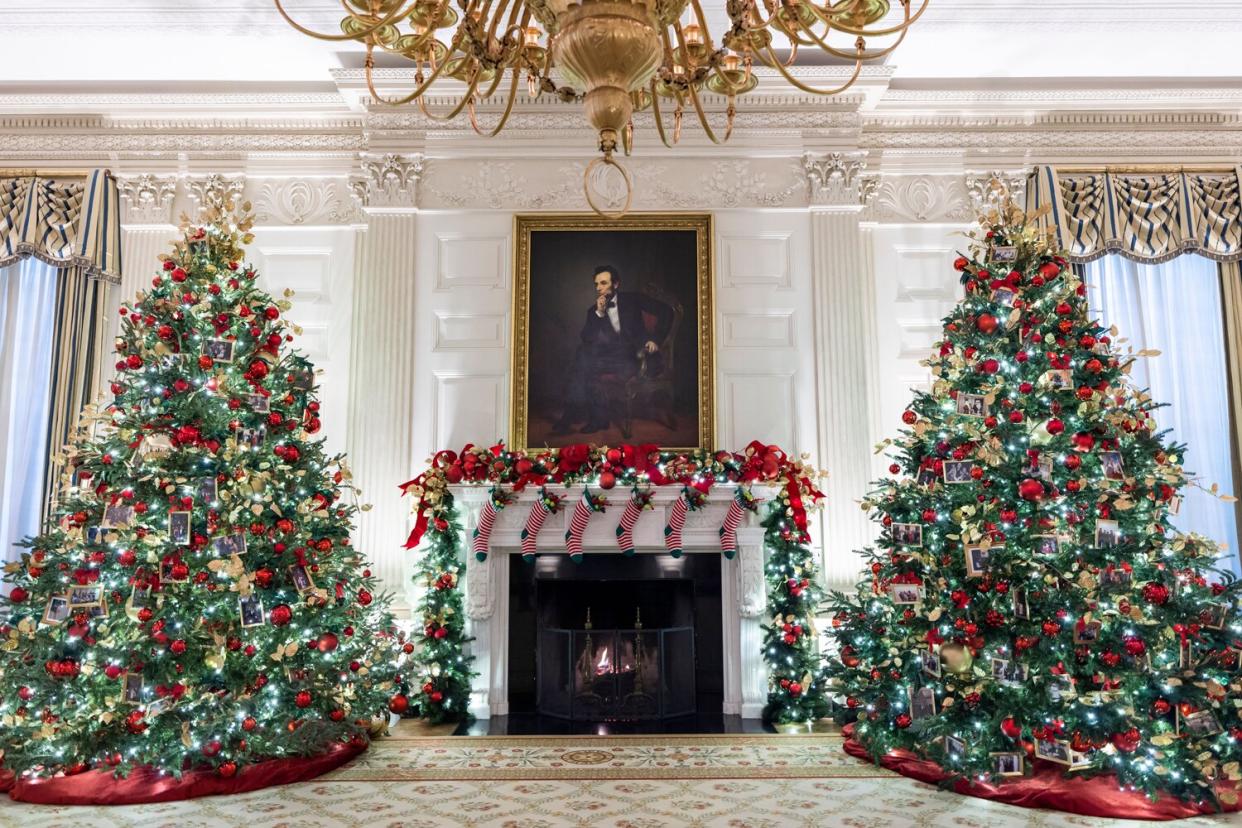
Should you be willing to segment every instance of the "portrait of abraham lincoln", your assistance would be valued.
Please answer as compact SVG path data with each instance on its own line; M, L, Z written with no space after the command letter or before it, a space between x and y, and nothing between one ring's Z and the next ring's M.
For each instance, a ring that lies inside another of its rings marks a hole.
M607 445L650 443L669 448L707 447L712 443L711 226L709 215L634 215L618 221L591 216L517 216L517 270L515 282L513 431L510 444L516 448L559 447L576 443Z

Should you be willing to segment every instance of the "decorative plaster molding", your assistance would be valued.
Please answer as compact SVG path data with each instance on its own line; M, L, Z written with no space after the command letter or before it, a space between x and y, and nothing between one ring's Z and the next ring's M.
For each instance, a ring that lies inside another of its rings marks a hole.
M744 618L757 619L764 613L767 604L766 585L764 577L764 548L762 544L739 544L736 567L738 601L737 605L739 615Z
M364 158L360 165L361 172L351 177L349 183L351 194L359 206L364 209L413 208L417 206L418 194L418 183L424 173L424 157L420 154L405 156L389 152L381 158Z
M490 560L479 562L471 551L466 556L466 603L465 610L468 618L474 621L481 621L490 618L495 611L496 597L491 581L491 569L493 565ZM501 563L507 563L501 554ZM471 522L475 523L473 514Z
M959 175L917 175L913 176L881 176L863 218L868 221L883 222L972 222L976 215L963 177Z
M189 199L196 204L200 212L211 207L219 207L230 201L235 203L240 201L245 188L245 177L241 175L229 176L217 173L212 173L204 176L188 177L185 181L186 192Z
M283 223L293 225L334 224L351 224L361 220L356 203L346 191L351 189L345 180L326 178L265 179L250 197L254 203L256 219L260 224Z
M1004 194L1008 193L1014 202L1021 205L1025 202L1025 197L1027 178L1026 172L1022 170L1010 171L995 170L990 172L967 174L965 178L965 187L976 213L984 213L996 206L1002 199ZM998 186L993 186L993 182L997 182Z
M124 205L121 224L130 225L153 224L158 225L173 224L171 210L177 189L177 177L160 177L145 173L134 177L118 177L118 191Z
M809 152L804 154L802 159L808 187L808 197L812 205L859 206L863 203L864 179L862 173L866 166L865 153L851 153L835 152L819 156Z
M806 180L800 163L787 158L769 158L714 160L697 158L673 165L634 158L625 161L634 182L634 208L638 210L805 207ZM421 189L420 204L421 208L542 210L586 208L582 190L583 162L562 163L537 158L522 162L481 160L430 160ZM624 202L624 193L618 176L599 171L590 183L602 208L615 209Z

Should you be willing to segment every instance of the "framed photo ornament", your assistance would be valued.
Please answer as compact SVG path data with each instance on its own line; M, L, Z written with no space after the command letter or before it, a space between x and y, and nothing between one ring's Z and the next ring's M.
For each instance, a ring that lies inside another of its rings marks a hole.
M591 214L516 215L510 447L518 450L586 443L606 445L653 443L670 450L714 448L714 403L712 217L704 213L651 213L610 220Z

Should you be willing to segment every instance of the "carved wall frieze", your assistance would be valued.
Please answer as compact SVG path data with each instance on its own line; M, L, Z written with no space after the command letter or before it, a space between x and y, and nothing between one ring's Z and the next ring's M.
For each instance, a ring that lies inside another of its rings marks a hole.
M160 177L150 174L141 174L131 177L119 177L118 188L124 211L121 223L130 225L151 224L173 224L171 209L177 190L177 180L174 176Z
M361 220L357 204L345 179L319 178L304 179L303 178L266 180L251 187L250 198L253 202L257 221L261 224L280 223L292 225L327 224L350 224Z
M634 206L635 210L787 207L806 205L806 180L800 163L788 158L713 160L699 158L676 164L630 159L625 162L634 181ZM581 183L586 162L560 163L538 160L520 162L498 161L434 160L428 163L420 201L423 208L540 210L545 209L586 209ZM624 188L619 176L605 169L597 169L591 183L598 202L606 209L617 209L624 201Z
M975 218L975 210L964 179L961 175L917 175L913 176L880 176L863 216L863 220L879 222L969 222Z

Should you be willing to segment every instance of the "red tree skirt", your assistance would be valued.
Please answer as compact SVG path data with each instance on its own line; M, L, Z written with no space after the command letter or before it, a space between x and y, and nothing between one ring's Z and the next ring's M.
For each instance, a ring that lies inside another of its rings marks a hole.
M1050 809L1096 817L1154 820L1174 820L1217 812L1210 803L1199 807L1168 794L1153 802L1141 793L1120 791L1114 777L1107 775L1091 777L1065 776L1061 766L1036 759L1033 775L1010 780L998 785L959 779L952 787L957 793L1022 807ZM897 750L881 758L880 765L904 776L934 785L951 776L931 761L920 759L908 751ZM872 756L852 735L852 724L843 729L847 738L844 747L848 754L872 762ZM1226 811L1237 811L1242 805L1224 806Z
M0 791L8 789L12 800L30 803L62 805L125 805L183 800L205 796L242 793L268 787L310 780L345 764L366 750L367 744L338 743L325 753L314 757L297 757L265 761L244 767L231 778L223 778L213 769L189 771L179 780L147 768L137 769L124 779L117 779L108 771L91 771L71 776L57 776L48 778L0 777Z

